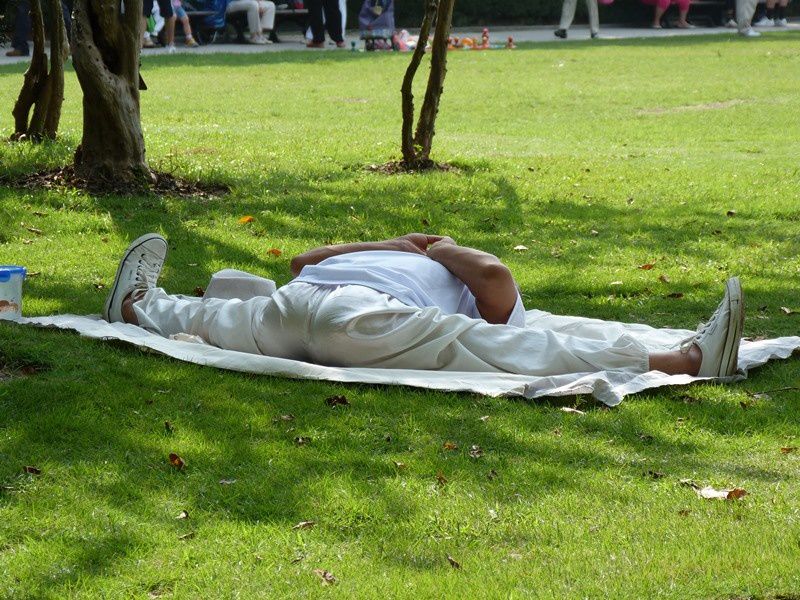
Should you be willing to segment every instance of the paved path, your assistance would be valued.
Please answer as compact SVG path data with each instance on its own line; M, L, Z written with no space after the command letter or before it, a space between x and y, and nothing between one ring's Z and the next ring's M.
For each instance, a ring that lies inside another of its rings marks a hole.
M279 31L281 43L262 46L246 44L216 44L203 46L193 49L177 46L177 53L194 54L219 53L250 53L288 51L321 52L319 50L307 49L300 33L293 30L288 25ZM491 43L502 43L511 35L515 42L550 42L567 43L590 38L588 29L585 25L571 27L568 40L559 40L553 36L554 26L518 27L490 27ZM712 28L699 27L692 29L656 29L601 25L601 39L655 38L712 34L732 36L737 34L735 30L720 27ZM459 37L466 36L480 39L482 28L456 28L453 33ZM347 35L348 47L343 50L337 50L334 46L330 46L331 50L341 51L350 51L352 41L356 42L357 49L364 46L358 39L358 31L350 30ZM0 47L0 65L29 61L28 57L18 58L10 58L5 56L6 47ZM788 30L800 33L800 22L793 22L786 28L771 28L759 29L765 33ZM166 49L158 48L150 50L143 50L143 56L166 54Z

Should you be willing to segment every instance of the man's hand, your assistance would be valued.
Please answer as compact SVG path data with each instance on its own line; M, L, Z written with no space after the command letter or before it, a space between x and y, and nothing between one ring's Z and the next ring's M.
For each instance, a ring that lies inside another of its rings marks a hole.
M429 235L418 233L410 233L399 237L388 240L376 242L359 242L326 246L313 249L293 258L290 267L293 275L297 276L305 265L314 265L330 257L353 252L372 251L399 251L425 255L430 245L440 242L446 239L453 243L451 239L443 236Z
M391 242L395 242L397 246L396 250L425 255L432 244L438 243L445 239L449 239L453 243L451 239L444 236L435 236L418 233L410 233L393 239Z

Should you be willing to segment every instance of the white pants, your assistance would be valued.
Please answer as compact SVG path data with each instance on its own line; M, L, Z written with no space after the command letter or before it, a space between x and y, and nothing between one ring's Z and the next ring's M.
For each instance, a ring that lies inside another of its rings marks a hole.
M546 313L524 329L503 325L494 325L462 315L448 315L433 307L421 309L408 306L387 295L362 286L320 286L302 283L293 283L278 289L271 297L258 297L247 300L191 299L167 295L161 288L151 289L133 305L141 327L164 336L183 332L199 336L211 344L226 349L306 361L324 365L480 372L503 372L539 376L619 370L641 373L649 370L648 349L629 332L649 328L589 319L555 317Z
M226 7L226 13L247 12L248 28L252 35L257 35L266 30L272 30L274 27L276 7L274 3L268 0L231 0Z
M736 9L735 7L738 32L744 32L751 28L751 20L759 0L736 0Z
M560 23L560 29L568 30L572 23L576 12L577 0L564 0L562 7L562 11ZM599 17L597 0L586 0L589 17L590 32L595 34L599 32Z

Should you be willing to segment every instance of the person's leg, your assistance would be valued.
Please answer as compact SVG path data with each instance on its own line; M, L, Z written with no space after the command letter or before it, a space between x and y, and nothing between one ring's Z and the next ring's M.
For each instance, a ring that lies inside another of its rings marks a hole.
M751 20L757 4L757 0L736 0L736 13L737 27L740 34L748 36L758 35L757 32L752 31L751 24Z
M325 26L331 39L340 47L344 45L343 33L341 28L342 24L342 16L339 7L339 0L322 0L325 17Z
M262 37L260 31L260 22L258 2L255 0L233 0L227 4L226 13L246 12L250 36L249 41L252 43L262 43Z
M690 7L690 0L675 0L679 10L679 19L677 25L680 28L687 28L692 27L689 23L687 19L688 14Z
M308 10L309 24L312 35L312 41L307 44L311 47L324 47L325 33L323 18L323 7L322 0L306 0L305 5Z
M143 0L142 7L143 16L141 22L141 31L142 29L141 43L143 48L153 48L155 45L150 36L147 26L147 21L153 10L153 0Z
M786 9L788 5L788 0L780 0L777 5L775 15L775 25L780 27L784 27L788 25L788 22L786 18Z
M735 373L743 321L743 300L738 279L732 278L726 285L725 296L711 319L676 350L652 352L632 334L610 332L621 324L610 323L609 331L583 338L578 330L568 333L553 330L493 325L461 315L445 315L435 308L420 309L408 306L389 296L361 286L348 286L337 289L316 305L309 307L308 336L308 354L315 362L343 366L485 372L502 372L538 376L618 370L640 373L655 369L667 373L722 377Z
M661 28L661 19L668 8L670 4L670 0L658 0L655 6L654 11L654 19L652 25L653 28Z
M260 21L261 33L273 31L275 23L276 6L272 1L266 0L259 0Z
M577 4L577 0L563 0L561 16L558 30L554 33L558 37L566 38L566 33L572 24L575 14Z
M157 0L161 16L165 19L164 32L165 45L170 49L174 48L174 36L176 19L172 5L171 0Z
M596 37L599 32L599 16L598 5L597 0L586 0L587 9L589 18L590 31L591 37Z
M14 24L14 32L12 38L12 50L7 54L19 56L27 56L31 53L28 42L31 32L30 8L28 0L19 0L16 9Z

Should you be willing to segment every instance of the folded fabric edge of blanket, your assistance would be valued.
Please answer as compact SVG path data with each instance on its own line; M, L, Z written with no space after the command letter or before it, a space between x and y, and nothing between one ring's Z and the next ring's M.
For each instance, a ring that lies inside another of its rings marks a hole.
M616 406L628 395L648 389L672 385L682 385L710 379L681 375L671 376L653 371L626 377L625 381L611 382L615 372L573 374L573 380L557 382L552 379L567 379L564 375L557 378L541 378L510 374L423 371L367 368L338 368L285 359L244 354L190 341L169 340L128 324L110 324L101 319L99 315L67 315L21 318L15 322L39 327L75 330L82 336L97 339L115 339L152 350L182 361L230 370L299 379L313 379L351 383L402 385L444 391L472 392L492 397L505 396L522 396L529 399L587 394L609 406ZM746 378L748 369L762 365L772 358L786 359L800 348L800 337L782 337L754 342L744 341L742 354L751 355L747 360L740 356L739 375L719 381L725 383L740 381ZM235 359L238 355L247 361L262 359L272 363L266 371L241 368Z

